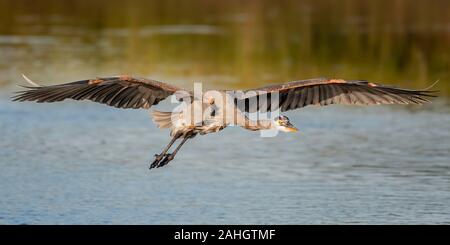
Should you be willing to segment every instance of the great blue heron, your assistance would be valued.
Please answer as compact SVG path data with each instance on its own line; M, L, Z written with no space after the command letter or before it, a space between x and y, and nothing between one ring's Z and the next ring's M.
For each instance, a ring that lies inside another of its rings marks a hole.
M195 97L195 93L188 91L184 91L174 86L153 80L123 76L116 76L85 80L50 86L40 86L24 76L24 78L34 86L23 86L28 90L20 91L13 97L14 101L54 102L63 100L68 98L76 100L89 100L120 108L147 109L174 94L178 100L186 102L186 108L191 109L174 112L153 111L152 116L155 123L161 128L170 128L172 139L160 154L156 154L154 161L150 164L150 168L161 167L169 163L175 156L185 142L199 134L202 135L219 131L232 124L237 125L249 130L276 129L280 131L290 132L297 131L286 116L281 115L271 119L250 119L249 113L263 111L271 112L278 107L282 112L300 108L310 105L324 106L333 104L356 105L395 104L421 104L429 102L428 97L434 97L433 91L425 90L411 90L382 85L365 81L348 81L340 79L327 79L323 78L297 81L245 91L238 96L231 90L221 90L217 92L224 99L219 103L215 96ZM199 120L193 120L192 114L195 110L194 106L200 108L202 115ZM178 138L181 142L172 153L167 153ZM263 97L268 98L262 104ZM277 102L275 106L273 102Z

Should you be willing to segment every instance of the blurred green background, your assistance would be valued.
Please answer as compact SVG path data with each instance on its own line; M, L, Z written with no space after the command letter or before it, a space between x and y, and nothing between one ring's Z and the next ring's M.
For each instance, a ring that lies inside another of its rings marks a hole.
M417 1L409 0L382 0L372 1L350 0L258 1L146 1L88 0L72 1L48 0L27 1L23 0L0 0L0 85L7 90L13 89L15 84L24 83L19 74L24 73L33 79L48 84L101 76L124 74L147 77L173 83L191 89L193 81L202 81L207 88L247 88L288 81L318 77L337 77L347 79L363 79L414 88L424 88L440 78L438 88L442 95L450 95L450 0Z

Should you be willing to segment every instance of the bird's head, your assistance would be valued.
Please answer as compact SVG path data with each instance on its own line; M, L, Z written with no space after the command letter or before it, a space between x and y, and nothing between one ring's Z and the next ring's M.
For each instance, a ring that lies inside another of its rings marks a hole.
M274 119L275 128L280 131L287 132L296 132L299 130L291 124L288 117L281 115Z

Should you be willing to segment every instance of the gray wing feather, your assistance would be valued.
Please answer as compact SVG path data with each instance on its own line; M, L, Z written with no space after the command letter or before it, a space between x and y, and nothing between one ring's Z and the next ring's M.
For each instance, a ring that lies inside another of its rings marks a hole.
M35 101L39 103L46 102L55 102L67 99L80 100L89 100L100 103L119 108L149 108L153 105L157 104L180 89L174 86L153 80L123 76L107 77L88 80L84 80L57 85L45 86L37 85L25 76L23 77L34 86L23 86L27 90L19 91L13 98L14 101Z
M298 81L255 89L253 90L260 94L273 93L279 93L279 104L282 111L297 109L310 105L324 106L333 104L354 105L398 104L421 104L429 102L429 98L434 97L436 91L422 90L413 90L405 89L362 81L349 81L338 79L326 79L314 79ZM238 103L238 105L247 105L240 109L247 112L255 112L261 109L258 104L252 104L247 102L245 103ZM243 100L248 100L254 97L259 97L259 95L244 96L242 98L238 98L237 102ZM270 101L262 104L271 104ZM248 89L246 92L252 91Z

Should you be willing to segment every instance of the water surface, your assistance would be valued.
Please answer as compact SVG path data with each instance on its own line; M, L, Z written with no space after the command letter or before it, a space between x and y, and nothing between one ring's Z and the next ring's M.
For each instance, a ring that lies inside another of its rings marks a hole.
M244 223L267 224L271 223L284 224L324 224L362 223L366 224L401 223L448 223L450 216L450 113L439 104L422 108L378 107L364 108L329 107L325 109L309 108L302 111L288 114L301 131L296 134L282 134L274 138L260 138L259 134L232 127L217 134L195 138L184 147L175 160L166 167L150 171L147 167L154 153L159 152L169 139L167 131L160 131L151 122L146 111L130 111L114 109L91 103L63 103L44 106L37 104L12 103L3 97L1 101L0 128L2 135L0 145L1 172L0 205L0 223L17 224L78 224L82 223L103 224L173 224L178 223L191 224Z

